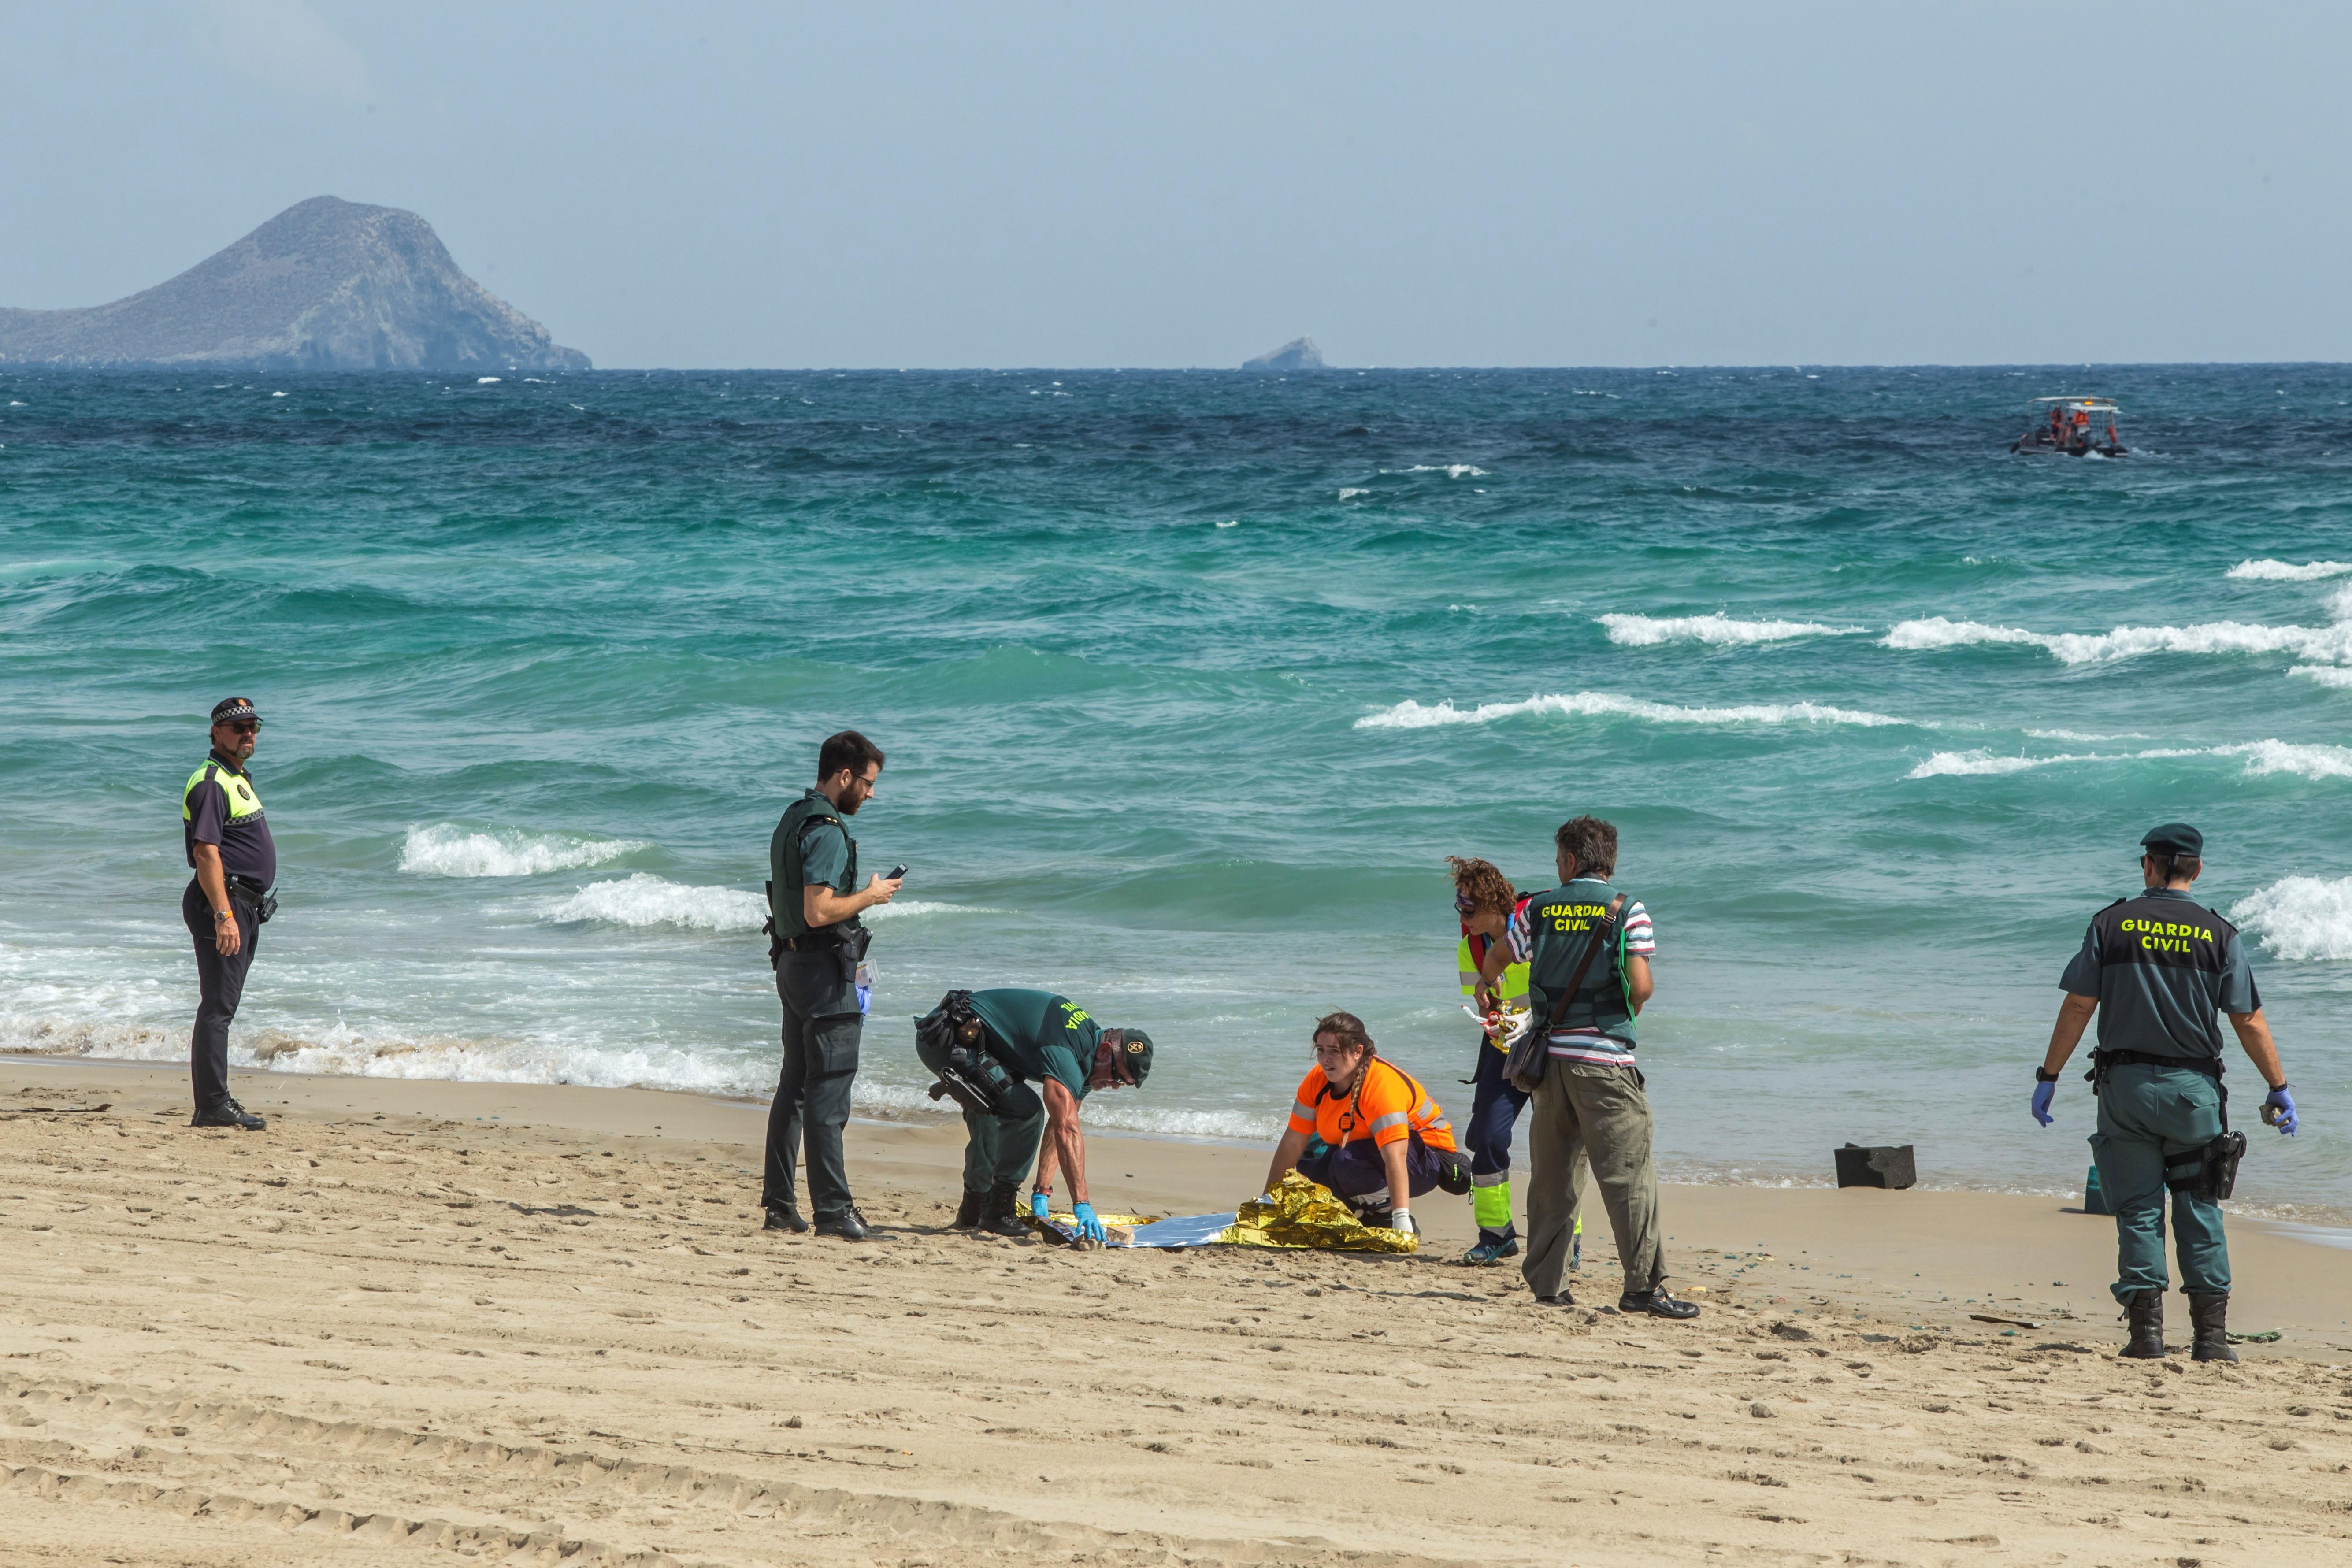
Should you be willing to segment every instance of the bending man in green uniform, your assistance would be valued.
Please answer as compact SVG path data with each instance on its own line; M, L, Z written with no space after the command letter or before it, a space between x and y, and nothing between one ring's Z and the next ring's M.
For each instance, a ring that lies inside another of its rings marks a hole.
M2295 1109L2238 932L2225 919L2192 900L2188 891L2201 869L2201 834L2185 823L2159 826L2142 839L2143 893L2111 904L2095 917L2060 983L2066 991L2033 1091L2031 1113L2048 1127L2056 1080L2095 1012L2099 1025L2093 1075L2098 1104L2096 1130L2089 1141L2119 1235L2119 1279L2111 1289L2129 1313L2128 1357L2160 1360L2166 1271L2164 1194L2170 1189L2179 1264L2189 1301L2195 1361L2237 1361L2225 1330L2231 1272L2212 1168L2225 1162L2231 1175L2243 1138L2228 1139L2218 1014L2226 1014L2246 1055L2270 1089L2262 1119L2290 1137L2297 1129Z
M1093 1090L1139 1085L1150 1072L1154 1050L1150 1036L1139 1028L1104 1028L1081 1007L1060 995L1034 988L951 992L917 1028L918 1055L943 1080L932 1096L952 1093L962 1106L968 1134L961 1205L955 1226L1015 1237L1028 1234L1017 1213L1018 1188L1035 1159L1038 1177L1032 1204L1040 1217L1047 1212L1057 1170L1066 1174L1079 1227L1086 1239L1100 1243L1105 1234L1088 1196L1078 1104Z

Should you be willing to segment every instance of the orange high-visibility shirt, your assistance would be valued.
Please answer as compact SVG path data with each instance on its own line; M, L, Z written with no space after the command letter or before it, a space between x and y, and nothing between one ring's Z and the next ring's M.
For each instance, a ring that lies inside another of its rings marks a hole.
M1418 1133L1432 1149L1451 1151L1457 1148L1450 1126L1439 1106L1414 1079L1383 1059L1376 1058L1367 1065L1360 1093L1350 1096L1329 1093L1328 1081L1319 1065L1311 1068L1299 1087L1287 1126L1294 1132L1316 1135L1336 1147L1368 1135L1378 1148Z

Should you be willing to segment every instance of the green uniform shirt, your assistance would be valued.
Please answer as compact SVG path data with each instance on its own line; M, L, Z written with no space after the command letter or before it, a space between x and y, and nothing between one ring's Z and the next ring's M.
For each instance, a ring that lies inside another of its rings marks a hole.
M1042 1082L1049 1079L1060 1083L1077 1099L1085 1098L1102 1027L1083 1009L1060 995L1038 989L1011 988L972 992L970 1002L994 1037L996 1059L1019 1079Z
M2242 939L2233 925L2179 889L2150 888L2132 899L2117 901L2094 917L2080 948L2063 973L2060 984L2070 994L2098 999L2097 1037L2101 1048L2200 1060L2219 1060L2224 1049L2218 1015L2252 1013L2263 1006Z

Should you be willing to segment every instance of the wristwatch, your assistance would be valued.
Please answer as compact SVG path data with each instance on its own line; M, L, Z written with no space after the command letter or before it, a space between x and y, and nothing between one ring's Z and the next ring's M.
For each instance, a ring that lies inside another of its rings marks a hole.
M231 921L234 918L233 912L227 911L216 910L213 912L213 917L216 924Z
M2052 1083L2058 1081L2060 1075L2037 1065L2035 1071L2036 1082Z

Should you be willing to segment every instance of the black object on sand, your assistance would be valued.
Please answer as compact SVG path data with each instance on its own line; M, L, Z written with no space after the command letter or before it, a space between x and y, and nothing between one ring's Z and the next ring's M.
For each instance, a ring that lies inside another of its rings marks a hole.
M1913 1145L1867 1147L1849 1143L1833 1151L1839 1188L1860 1186L1903 1190L1914 1186L1916 1179Z

